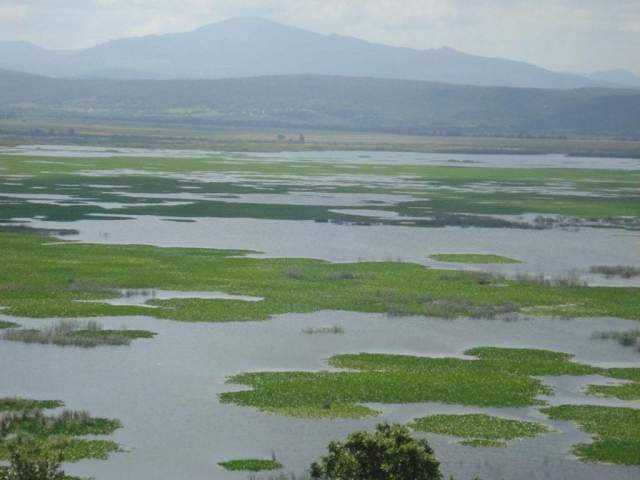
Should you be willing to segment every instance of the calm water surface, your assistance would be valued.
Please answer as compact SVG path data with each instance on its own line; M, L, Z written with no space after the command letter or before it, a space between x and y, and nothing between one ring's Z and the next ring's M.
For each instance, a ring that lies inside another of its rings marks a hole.
M325 311L312 314L287 314L265 322L198 324L156 320L146 317L101 318L105 327L143 328L158 332L156 339L135 341L130 347L103 347L87 349L0 342L0 394L64 400L69 408L88 409L95 415L120 418L125 426L112 437L129 451L113 455L108 461L86 461L69 467L69 473L94 476L97 480L153 478L158 480L227 478L240 479L247 475L222 471L216 462L234 458L269 457L272 449L289 471L300 473L323 452L327 443L356 429L370 427L382 419L406 423L416 417L441 412L487 412L515 418L539 420L559 431L538 438L514 442L508 449L475 449L452 444L452 439L428 434L447 472L463 479L475 476L519 480L525 478L638 479L640 468L583 464L569 458L570 445L589 439L567 422L551 422L532 408L510 409L484 409L435 404L382 405L383 416L375 419L353 420L303 420L270 415L252 409L220 404L216 394L239 387L225 384L225 376L247 371L280 370L316 370L326 368L325 359L339 353L375 352L438 356L460 356L465 349L484 345L546 348L574 353L578 361L604 366L638 366L639 353L610 342L589 339L594 330L633 328L636 322L611 319L584 319L566 320L536 319L513 322L462 319L390 318L383 315ZM624 402L580 395L580 387L585 383L603 382L601 378L554 377L547 382L555 387L558 396L547 399L553 403L591 403L640 407L640 402ZM303 328L341 324L345 334L305 334ZM42 326L47 320L18 319L24 326Z

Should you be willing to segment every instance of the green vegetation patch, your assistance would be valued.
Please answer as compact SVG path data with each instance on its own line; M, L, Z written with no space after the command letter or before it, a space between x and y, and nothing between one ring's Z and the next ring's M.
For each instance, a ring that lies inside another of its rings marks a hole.
M521 261L507 257L489 254L435 254L430 256L431 259L443 262L461 263L484 264L505 264L522 263Z
M18 397L7 397L3 398L0 398L0 412L21 412L45 409L55 409L64 406L64 402L57 400L40 400L26 399Z
M586 393L590 395L613 397L623 400L633 401L634 400L640 400L640 382L634 382L632 383L626 383L618 385L589 385L586 389Z
M19 327L19 325L15 323L11 322L4 321L0 321L0 330L3 329L7 329Z
M551 431L548 427L540 423L508 419L482 414L451 415L442 414L415 419L410 426L416 430L420 431L465 438L464 445L471 446L507 446L507 441L517 439L537 436Z
M640 465L640 410L628 408L611 407L587 405L564 405L541 410L553 420L572 421L578 424L579 428L593 437L593 443L580 444L573 447L573 453L580 458L587 461L632 465Z
M41 410L62 407L62 401L43 401L15 398L0 399L0 411L11 412L0 416L0 460L7 460L11 453L12 447L17 447L26 443L54 458L61 456L64 462L74 462L84 459L106 459L110 453L121 450L117 443L107 440L80 438L89 435L109 435L122 426L120 421L115 419L92 417L87 412L66 410L58 414L46 415Z
M11 434L27 434L40 437L57 436L61 435L72 436L95 435L107 435L113 433L116 429L121 428L121 424L118 420L112 419L91 417L87 412L66 410L58 415L45 415L39 410L34 410L6 415L0 418L0 436L3 438Z
M142 330L103 330L101 325L94 321L81 322L70 320L62 320L53 325L43 329L16 329L6 332L1 336L6 340L27 343L52 344L63 346L76 346L88 348L104 345L129 345L132 340L142 338L152 338L156 333Z
M269 459L240 459L236 460L232 460L218 463L225 469L232 471L249 471L253 472L277 470L282 468L282 465L277 461Z
M481 447L488 448L486 447L497 448L503 448L509 446L506 442L498 440L482 439L475 438L473 439L468 439L458 442L460 445L477 448Z
M635 277L640 276L640 267L637 267L625 265L610 266L606 265L597 265L589 268L590 273L599 274L605 275L608 278L615 277L619 277L627 279Z
M610 316L640 320L640 296L635 288L598 287L592 288L569 283L556 285L512 279L480 278L477 273L430 269L417 264L386 262L365 262L342 264L306 259L263 259L243 257L246 252L185 248L162 248L134 245L96 245L65 242L50 243L48 238L39 235L0 233L0 261L4 267L0 273L0 289L7 314L31 317L78 317L128 315L143 315L184 321L232 321L265 319L277 314L335 310L387 313L393 315L422 315L448 318L462 316L490 318L513 312L532 314L571 316ZM88 302L112 297L117 289L146 289L149 285L165 290L194 291L221 291L232 294L262 297L260 302L189 298L149 301L156 308ZM343 281L341 272L349 271L353 277ZM301 274L292 276L292 270Z
M34 443L45 452L55 456L61 456L64 462L73 463L86 459L107 460L110 454L122 451L121 447L117 443L107 440L93 440L64 436L59 436L44 438L39 438L23 437ZM0 442L0 460L8 460L10 453L10 449L12 444L19 441L17 436L6 441Z
M422 165L341 164L312 161L271 162L213 156L209 158L153 158L128 157L94 158L48 158L46 170L42 165L43 158L17 155L0 155L3 168L0 177L14 180L3 184L3 192L10 195L36 191L42 194L61 194L92 201L93 205L77 203L57 204L44 202L34 203L27 198L13 197L11 208L0 214L0 219L41 217L51 220L77 220L87 218L92 214L113 215L115 211L99 204L107 201L123 204L116 212L121 215L155 215L175 221L187 221L196 217L252 218L314 220L365 223L372 222L325 205L293 205L283 200L280 204L219 201L215 197L198 199L180 204L151 202L143 194L167 195L166 200L185 186L197 187L197 191L204 194L287 193L300 189L301 179L311 182L331 176L331 185L318 181L314 187L315 192L389 194L411 195L415 198L392 205L368 205L369 209L398 213L397 218L378 218L373 222L394 225L435 226L454 225L527 228L549 228L557 224L577 225L595 220L602 226L638 228L640 174L635 171L556 168L516 168ZM204 183L189 178L209 172L230 176L230 181ZM500 216L529 214L533 212L541 215L534 222ZM108 185L116 185L136 196L124 196ZM101 172L87 185L85 172ZM370 180L385 176L389 181L382 184ZM408 180L413 188L400 188L401 183ZM263 189L266 176L269 180L268 192Z
M257 408L264 411L286 415L316 418L359 417L376 413L360 404L373 403L411 403L434 402L491 407L520 407L539 404L538 396L552 391L533 376L551 375L610 375L608 370L573 362L568 354L542 350L481 347L468 350L464 353L477 359L439 358L364 353L334 356L329 361L330 366L349 370L309 372L258 372L241 374L228 379L228 383L250 386L251 390L221 393L221 402Z
M593 339L602 340L613 340L622 346L629 347L637 346L640 347L640 329L632 329L630 330L622 331L614 330L594 332L592 336Z

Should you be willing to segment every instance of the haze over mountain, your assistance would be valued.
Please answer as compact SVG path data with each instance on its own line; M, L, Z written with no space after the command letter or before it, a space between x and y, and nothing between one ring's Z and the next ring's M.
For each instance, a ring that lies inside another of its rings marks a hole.
M135 80L56 79L0 70L0 115L20 121L43 117L88 121L147 121L222 126L279 127L450 135L588 135L640 138L640 91L604 89L549 90L501 87L462 86L419 81L310 75L294 75L208 80Z
M635 88L640 88L640 78L630 71L622 69L616 69L614 70L599 71L589 75L593 80L607 82L611 84L615 84L621 86Z
M190 32L113 40L85 50L59 52L46 50L28 43L0 42L0 68L56 77L142 79L205 79L234 78L273 75L312 74L434 81L457 84L569 89L581 87L614 86L619 76L584 76L554 72L523 62L470 55L448 48L420 50L375 44L344 36L319 34L257 18L249 17L229 20L208 25ZM626 81L623 85L633 86Z

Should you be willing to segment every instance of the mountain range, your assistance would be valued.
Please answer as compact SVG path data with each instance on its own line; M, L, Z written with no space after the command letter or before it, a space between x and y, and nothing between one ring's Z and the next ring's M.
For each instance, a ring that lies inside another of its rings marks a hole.
M190 32L148 36L113 40L84 50L62 51L47 50L25 42L0 42L0 68L47 76L65 78L142 79L215 79L283 75L321 75L399 79L474 85L564 89L587 87L640 87L640 79L625 71L600 72L592 75L580 75L550 71L525 62L471 55L449 48L420 50L376 44L345 36L320 34L258 18L249 17L232 19L208 25Z
M221 126L278 127L448 135L487 135L598 136L640 138L640 90L590 88L560 90L502 87L465 86L421 81L316 75L289 75L228 79L144 80L58 79L0 70L0 116L21 121L36 118L74 119L83 122L110 121L146 121Z

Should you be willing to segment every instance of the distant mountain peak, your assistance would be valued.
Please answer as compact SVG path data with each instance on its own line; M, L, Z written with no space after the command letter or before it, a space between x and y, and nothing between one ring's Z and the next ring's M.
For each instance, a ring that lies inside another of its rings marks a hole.
M0 44L0 67L30 73L60 77L173 79L180 78L209 79L301 74L401 79L472 85L551 88L572 88L609 85L608 81L549 71L528 63L471 55L447 46L437 49L422 50L377 44L344 35L326 35L279 23L266 18L249 16L233 18L206 25L189 32L112 40L88 49L62 54L41 49L20 47L10 44Z

